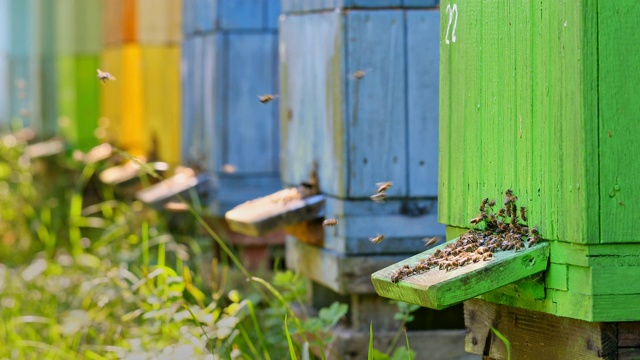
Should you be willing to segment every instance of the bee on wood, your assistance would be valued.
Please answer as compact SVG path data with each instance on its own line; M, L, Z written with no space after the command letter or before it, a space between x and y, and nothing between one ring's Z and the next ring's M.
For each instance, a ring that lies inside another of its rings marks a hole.
M376 183L376 185L378 188L376 192L377 193L383 193L390 188L393 184L394 183L390 181L388 182L380 182Z
M374 244L378 244L382 242L384 240L384 236L380 234L374 237L369 238L370 242Z
M537 236L539 236L539 233L537 228L535 227L533 227L529 229L530 233L531 234Z
M371 70L369 69L365 69L367 70L357 70L353 73L351 75L354 79L359 80L360 80L365 77L367 72Z
M526 216L526 210L524 206L521 206L520 209L520 216L523 221L527 222L528 220Z
M336 226L338 224L338 220L336 219L327 219L323 221L322 226L326 226L324 227L331 226Z
M461 267L465 265L467 263L471 261L472 260L468 257L464 257L460 259L459 259L457 263L457 265Z
M111 74L107 72L102 71L99 69L97 69L97 76L100 81L104 84L109 80L116 80L116 78Z
M437 249L432 255L432 257L437 258L441 257L442 255L442 251L441 249Z
M279 97L278 95L266 94L262 95L260 95L258 96L260 103L261 103L265 104L270 102L276 98Z
M429 239L429 238L422 239L425 243L425 247L429 247L435 244L439 240L439 236L435 236Z
M484 253L482 257L483 261L488 261L492 259L493 257L493 252L488 252Z
M481 203L479 210L481 212L485 212L485 208L489 200L488 198L485 198Z
M514 243L514 248L516 252L519 250L524 248L524 243L522 241L518 241Z
M377 203L381 203L385 201L386 199L386 194L383 192L379 193L377 193L371 196L370 197L371 200Z
M527 244L529 248L539 243L540 241L540 237L537 235L532 235L528 237L528 244Z
M495 207L496 201L494 200L490 200L487 204L488 207L493 208L494 205Z

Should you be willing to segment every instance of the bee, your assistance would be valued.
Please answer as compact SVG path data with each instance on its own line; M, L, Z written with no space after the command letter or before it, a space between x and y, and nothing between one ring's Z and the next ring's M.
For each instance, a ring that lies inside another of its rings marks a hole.
M485 212L485 208L489 200L488 198L484 198L482 202L479 209L480 212Z
M539 243L540 239L540 237L536 235L532 235L528 237L528 246L529 248Z
M365 77L366 73L370 70L368 69L366 70L358 70L351 74L351 75L354 79L359 80Z
M505 217L506 208L502 208L498 211L497 216L500 217Z
M539 233L537 228L535 227L533 227L529 229L530 233L531 234L537 236L539 236Z
M107 82L105 81L112 80L116 80L116 78L111 74L107 72L102 71L99 69L97 69L97 76L98 78L103 84Z
M376 183L376 185L378 188L376 192L377 193L383 193L390 188L393 184L394 183L390 181L388 182L380 182Z
M383 192L379 193L377 193L371 196L370 197L371 200L377 203L381 203L385 201L386 197L386 194Z
M470 222L472 224L477 224L487 219L487 217L486 213L481 213L478 217L471 219Z
M384 236L380 234L374 237L369 238L370 242L374 244L378 244L382 242L384 240Z
M322 226L336 226L338 224L338 220L336 219L327 219L323 221Z
M425 247L429 247L433 245L439 240L439 236L435 236L429 239L429 238L422 239L425 243Z
M276 98L279 97L278 95L266 94L262 95L260 95L258 96L260 103L261 103L265 104L270 102Z
M459 259L457 263L457 265L461 267L465 265L465 264L471 260L471 259L467 257L462 257L464 258Z
M482 257L483 261L488 261L492 259L493 257L493 253L489 251L489 252L484 253Z
M437 249L432 255L432 257L437 258L442 256L442 251L441 249Z
M519 250L524 248L524 243L522 241L518 241L514 243L514 248L516 252Z
M524 206L521 206L520 209L520 216L522 220L526 222L527 221L528 221L527 217L526 216L526 210Z
M481 255L489 251L487 247L483 246L478 248L477 248L475 252L477 254Z
M492 207L495 206L496 202L495 200L491 200L487 203L487 207L488 205L490 208L494 208Z

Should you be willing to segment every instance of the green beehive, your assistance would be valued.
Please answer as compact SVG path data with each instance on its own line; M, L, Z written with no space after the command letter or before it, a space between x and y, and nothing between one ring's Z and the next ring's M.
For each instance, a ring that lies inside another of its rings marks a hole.
M390 274L401 265L415 263L423 254L375 273L372 278L377 291L384 296L440 308L480 295L485 301L591 322L640 321L640 238L636 227L640 220L640 120L640 72L632 65L640 56L638 29L640 9L636 1L582 0L537 1L527 0L493 1L441 1L439 222L449 225L450 238L473 226L468 221L478 215L478 206L485 196L502 201L506 189L512 189L528 212L528 225L538 227L541 236L548 243L469 268L450 270L440 284L430 271L395 284L390 281ZM451 296L444 288L461 296Z

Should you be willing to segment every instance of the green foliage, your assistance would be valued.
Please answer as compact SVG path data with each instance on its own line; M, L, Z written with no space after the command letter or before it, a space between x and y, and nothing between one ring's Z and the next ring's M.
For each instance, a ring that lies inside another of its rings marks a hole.
M506 347L507 351L507 360L510 360L510 342L501 332L496 329L492 327L490 327L490 328L495 335L502 341L503 341Z
M305 359L310 359L310 344L323 350L330 339L328 332L346 313L348 306L336 303L320 311L317 317L308 316L304 303L307 285L304 279L290 271L274 273L272 277L259 278L249 274L230 251L227 255L236 265L235 270L217 263L209 249L210 239L195 236L178 236L170 233L160 213L144 207L138 202L127 202L116 199L112 189L101 187L93 178L102 165L84 165L61 156L32 162L22 154L22 145L0 140L0 320L0 358L76 358L99 359L134 358L188 358L210 356L227 359L282 359L293 349ZM191 208L191 212L203 227L203 219ZM93 195L88 195L88 187L93 187ZM206 227L215 240L218 236ZM286 316L290 323L282 323Z

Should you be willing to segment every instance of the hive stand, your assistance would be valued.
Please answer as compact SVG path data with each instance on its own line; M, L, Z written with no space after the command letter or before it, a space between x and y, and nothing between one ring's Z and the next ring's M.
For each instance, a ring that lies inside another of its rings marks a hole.
M469 220L477 215L479 202L486 197L502 200L505 189L512 189L528 212L528 224L537 227L543 239L548 241L549 260L536 279L525 271L518 282L508 285L483 281L467 283L482 300L465 302L467 326L474 333L467 336L467 350L495 358L506 358L503 345L486 330L491 325L510 338L512 355L520 359L555 358L637 358L637 342L629 341L629 331L640 318L640 289L637 284L640 249L635 226L640 220L640 185L636 174L640 168L639 145L632 135L638 132L640 74L626 71L623 59L640 56L631 29L637 26L640 12L634 1L607 2L563 1L543 3L525 0L493 3L478 1L442 2L441 43L441 79L439 221L450 226L450 240L470 226ZM431 278L428 272L407 282L392 284L387 276L398 264L372 275L377 289L384 297L399 298L413 292L415 303L432 306L416 296L425 295L432 290L418 291L410 285ZM489 264L486 268L487 278L500 279L498 268ZM466 273L461 270L458 284L463 285ZM528 255L523 251L513 261Z
M258 95L278 94L277 41L277 19L280 12L279 0L249 1L224 1L196 0L183 2L182 82L183 86L182 109L182 163L210 176L209 196L207 201L209 221L220 235L238 248L244 264L249 267L270 267L270 246L282 247L285 238L282 232L256 237L248 237L230 230L224 219L224 213L233 207L250 199L262 196L281 188L279 173L279 150L278 97L267 103L260 103Z

